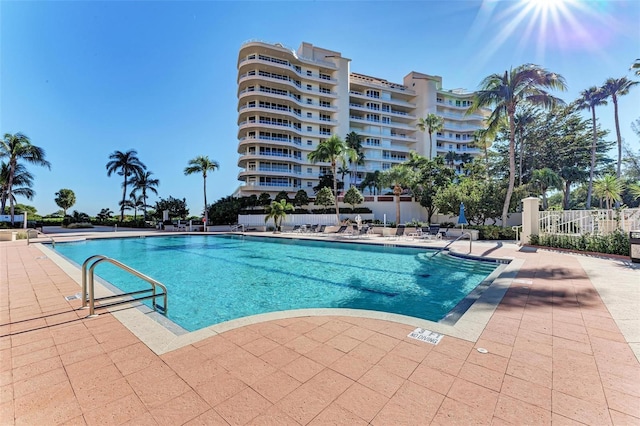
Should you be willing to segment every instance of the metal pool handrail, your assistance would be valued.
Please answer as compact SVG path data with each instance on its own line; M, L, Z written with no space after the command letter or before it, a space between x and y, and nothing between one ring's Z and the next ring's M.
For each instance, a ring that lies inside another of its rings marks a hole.
M167 309L167 289L163 284L152 278L147 276L136 270L116 260L103 255L93 255L84 261L82 267L82 305L81 309L85 309L89 303L89 317L96 316L95 311L95 300L99 301L136 295L146 293L151 291L154 294L115 302L99 306L105 307L149 299L153 299L152 306L155 311L158 307L155 302L156 297L163 297L164 305L161 309L166 315ZM94 293L94 271L97 265L103 262L108 262L131 274L136 276L147 282L151 285L150 289L131 292L103 297L96 299ZM156 293L156 287L160 287L161 293ZM87 285L89 291L87 300ZM90 267L88 265L93 261Z
M50 236L34 228L28 228L26 229L27 241L27 245L31 244L30 243L30 241L29 232L32 231L36 232L36 235L42 235L51 240L53 248L55 248L55 240Z
M470 244L469 249L469 253L471 253L472 249L472 237L471 233L465 232L458 237L454 240L449 242L448 244L443 247L439 249L433 254L429 257L432 258L436 255L442 251L446 249L452 244L456 242L466 236L470 237L469 238Z

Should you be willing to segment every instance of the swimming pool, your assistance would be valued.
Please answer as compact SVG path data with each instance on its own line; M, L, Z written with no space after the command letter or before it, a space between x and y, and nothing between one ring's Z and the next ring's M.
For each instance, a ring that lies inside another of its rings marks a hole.
M166 285L169 299L167 317L185 330L193 331L218 323L256 314L294 309L317 308L349 308L389 312L434 321L442 319L497 268L499 264L456 258L443 253L431 258L433 252L417 248L265 237L204 235L136 238L101 239L56 244L56 251L79 265L92 255L101 254L118 260ZM95 269L97 275L122 291L128 292L149 288L147 284L109 264L102 264Z

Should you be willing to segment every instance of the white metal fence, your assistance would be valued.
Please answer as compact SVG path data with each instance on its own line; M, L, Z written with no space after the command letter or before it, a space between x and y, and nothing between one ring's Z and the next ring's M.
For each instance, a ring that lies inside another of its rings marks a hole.
M598 210L577 210L555 211L543 211L539 212L539 230L540 234L554 234L577 235L588 233L604 235L609 234L617 230L625 232L640 229L640 209L636 208L634 209L606 210L602 209Z

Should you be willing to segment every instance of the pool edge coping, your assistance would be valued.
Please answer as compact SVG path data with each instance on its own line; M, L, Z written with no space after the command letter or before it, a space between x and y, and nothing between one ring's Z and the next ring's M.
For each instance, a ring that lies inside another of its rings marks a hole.
M477 340L524 262L524 259L503 258L489 258L497 261L501 260L504 267L498 275L453 325L426 320L408 316L377 311L337 308L317 308L280 311L250 316L220 323L191 332L177 335L155 320L148 317L149 310L145 312L136 306L131 306L109 309L110 313L156 354L161 355L202 340L234 329L263 322L281 319L311 316L340 316L357 317L388 321L418 327L450 336L473 342ZM81 287L81 269L44 244L34 243L43 253ZM96 281L95 291L97 296L113 294L108 288ZM464 253L456 252L457 255L464 257Z

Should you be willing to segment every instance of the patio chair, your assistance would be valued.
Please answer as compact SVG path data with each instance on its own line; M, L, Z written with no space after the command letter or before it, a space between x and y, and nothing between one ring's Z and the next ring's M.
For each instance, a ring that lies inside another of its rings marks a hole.
M347 225L341 225L337 231L333 232L335 234L344 234L348 227Z
M405 225L398 225L396 229L396 233L394 235L387 237L390 239L396 239L396 240L404 237L405 233Z
M316 229L316 233L323 234L326 228L326 225L321 225Z
M301 231L301 225L294 225L294 226L290 232L295 233L300 233Z
M438 224L433 224L435 225L430 225L428 231L429 236L430 236L437 239L441 239L442 237L442 235L440 233L440 225Z

